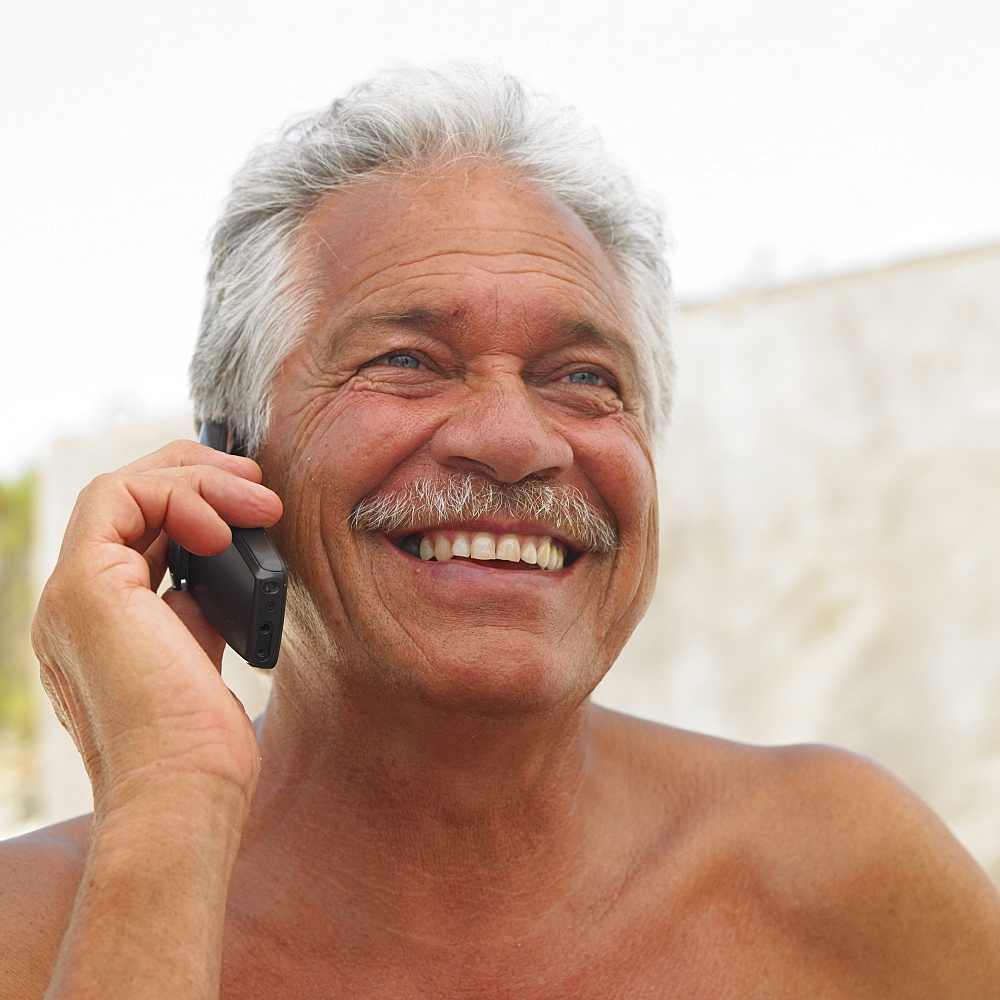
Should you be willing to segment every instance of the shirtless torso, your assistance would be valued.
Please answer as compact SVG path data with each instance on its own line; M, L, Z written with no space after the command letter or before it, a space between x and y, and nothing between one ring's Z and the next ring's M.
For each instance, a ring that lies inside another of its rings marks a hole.
M599 849L562 876L558 905L539 911L552 886L538 886L537 900L491 897L488 885L473 908L441 894L428 905L432 881L459 877L458 869L427 874L423 885L408 884L405 863L385 856L383 886L362 884L348 857L326 858L321 834L314 853L291 854L250 821L229 891L220 997L235 1000L300 1000L305 997L384 998L697 998L701 1000L776 998L992 1000L1000 988L1000 903L986 879L934 817L913 797L870 763L824 747L752 748L646 724L594 709L596 810L601 814ZM1 852L3 996L12 1000L43 998L76 891L88 845L89 818L81 818L8 843ZM341 825L332 807L330 826Z

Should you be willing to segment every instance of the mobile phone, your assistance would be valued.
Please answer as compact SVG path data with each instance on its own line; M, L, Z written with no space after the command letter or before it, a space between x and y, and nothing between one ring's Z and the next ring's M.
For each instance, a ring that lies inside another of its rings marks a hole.
M278 659L284 616L287 586L287 573L284 563L263 529L232 527L232 544L223 552L214 556L197 556L171 540L169 547L169 568L174 587L190 592L209 621L231 648L253 666L273 669ZM204 421L201 426L199 442L228 453L234 452L232 434L227 424L217 421Z

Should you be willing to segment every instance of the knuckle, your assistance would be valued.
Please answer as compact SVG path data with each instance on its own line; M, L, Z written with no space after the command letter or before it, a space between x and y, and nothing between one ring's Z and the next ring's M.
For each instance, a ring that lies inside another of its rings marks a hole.
M106 472L95 476L80 492L78 496L78 502L88 500L92 495L103 493L118 486L121 480L120 473L116 472Z
M206 450L205 446L189 439L177 439L166 445L158 454L163 454L173 459L194 459L201 460Z

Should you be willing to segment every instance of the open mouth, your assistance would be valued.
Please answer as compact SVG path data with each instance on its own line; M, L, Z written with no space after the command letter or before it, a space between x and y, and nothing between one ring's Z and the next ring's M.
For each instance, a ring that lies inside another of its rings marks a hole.
M580 553L572 551L561 541L548 536L521 535L508 533L500 534L482 531L444 530L429 530L408 534L392 541L398 548L410 555L425 561L448 561L454 559L465 559L498 569L518 569L556 571L572 564Z

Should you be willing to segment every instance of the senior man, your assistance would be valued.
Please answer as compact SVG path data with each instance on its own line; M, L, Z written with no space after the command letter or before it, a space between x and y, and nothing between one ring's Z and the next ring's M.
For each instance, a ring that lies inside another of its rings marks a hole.
M752 748L658 726L593 707L587 699L646 609L658 550L651 436L662 421L671 370L663 331L668 300L657 215L570 114L529 98L512 79L461 67L383 75L258 153L240 175L215 241L204 330L192 370L199 418L227 421L254 461L179 442L95 482L82 493L36 621L35 641L48 691L85 758L94 786L95 814L8 844L2 856L2 977L4 998L610 998L995 998L1000 995L1000 904L987 879L922 804L872 765L829 748ZM185 593L157 594L168 536L205 555L228 544L228 525L268 526L291 571L290 621L269 707L255 729L218 677L222 644Z

